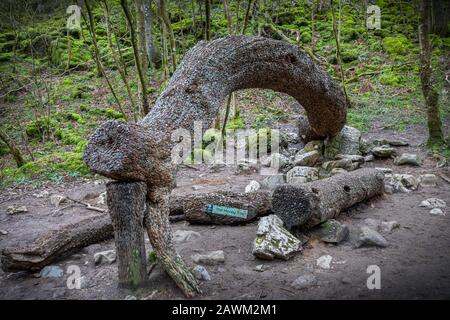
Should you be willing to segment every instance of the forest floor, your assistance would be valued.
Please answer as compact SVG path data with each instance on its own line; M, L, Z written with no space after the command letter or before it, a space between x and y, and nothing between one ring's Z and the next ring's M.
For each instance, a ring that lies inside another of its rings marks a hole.
M312 230L302 251L289 260L261 261L252 256L252 248L258 221L242 226L191 225L184 221L173 223L173 230L190 230L200 233L200 237L174 244L189 266L195 265L191 258L193 254L221 250L225 251L225 262L215 266L205 266L212 279L201 283L203 293L198 299L450 299L450 257L447 252L450 245L450 214L445 207L446 216L430 215L429 210L418 206L421 201L431 197L440 198L450 205L450 184L439 178L437 187L420 188L409 193L388 194L358 205L342 213L338 219L350 228L350 239L338 245L322 243ZM0 272L0 299L123 299L130 294L141 299L183 299L182 295L167 275L158 266L151 272L148 285L133 292L117 287L117 263L95 266L93 258L94 253L115 248L113 239L92 245L56 264L66 271L69 265L78 265L85 280L82 289L67 289L67 274L59 278L43 278L36 274L23 272L13 273ZM80 206L70 207L56 215L48 197L38 198L38 194L46 190L50 194L59 194L100 206L97 202L98 196L105 191L104 180L80 179L73 182L56 184L50 181L36 189L31 186L6 189L0 194L0 226L9 233L0 237L0 249L15 244L28 242L50 229L54 229L99 213L87 210ZM215 169L203 165L197 168L184 167L178 172L176 194L186 194L224 190L243 191L250 180L261 181L264 177L256 173L250 174L239 173L232 166ZM426 140L426 127L419 125L413 126L402 132L378 129L375 123L370 131L364 134L364 138L403 138L411 144L407 147L399 147L399 152L411 152L419 154L424 160L422 167L395 166L392 160L376 160L363 166L392 168L394 173L409 173L417 176L426 172L450 176L448 169L435 169L436 163L421 146ZM401 226L385 236L390 245L385 248L354 248L352 242L353 236L366 217L386 221L396 220ZM369 265L378 265L381 270L381 290L368 290L366 283L369 276L366 271ZM298 276L314 273L318 281L316 285L299 291L290 285ZM7 206L25 205L30 212L11 216L5 213ZM330 255L332 259L330 270L317 267L316 259L324 255ZM263 272L254 270L257 265L263 265ZM147 253L152 249L146 238Z

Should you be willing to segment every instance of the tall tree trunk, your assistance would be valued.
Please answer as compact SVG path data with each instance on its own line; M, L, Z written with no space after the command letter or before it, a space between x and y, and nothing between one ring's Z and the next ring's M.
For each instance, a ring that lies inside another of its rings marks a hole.
M112 55L113 60L117 68L123 82L125 86L131 105L133 117L136 123L138 119L137 115L138 113L131 89L127 79L124 64L120 61L120 57L117 54L113 45L112 36L112 31L110 25L110 16L109 7L106 0L103 0L105 8L105 12L106 28L108 44ZM117 43L119 41L116 39Z
M424 97L427 111L429 136L428 141L428 145L431 146L436 144L440 144L444 141L441 122L440 113L438 102L439 98L438 92L433 84L431 61L431 52L432 50L429 38L429 15L431 7L431 0L421 0L420 7L420 16L419 33L420 47L421 51L420 56L421 68L420 75L422 86L422 90Z
M95 58L97 63L97 67L105 79L110 90L110 91L114 98L117 104L120 111L125 119L127 121L127 116L117 95L114 88L111 83L106 74L105 70L101 61L100 52L98 46L97 41L94 24L94 21L91 8L88 0L85 0L85 5L87 9L89 24L84 15L83 16L85 21L88 25L88 30L93 42Z
M442 37L447 37L449 33L448 25L450 17L450 5L448 1L436 0L432 0L432 10L430 15L431 17L431 24L430 28L432 33L436 34Z
M146 45L147 56L149 61L151 62L154 67L159 68L160 64L160 59L158 51L154 44L153 35L153 18L150 0L143 0L144 10L144 17Z
M134 56L140 84L141 88L142 98L141 102L142 114L145 115L149 112L149 106L147 96L147 83L146 78L145 71L142 67L143 63L142 65L140 54L141 50L140 52L138 45L138 41L134 27L131 14L129 10L128 5L126 0L121 0L121 5L124 12L130 30L131 40L132 43Z
M9 148L10 152L14 159L17 165L17 167L21 167L22 166L26 163L20 151L16 146L14 142L9 138L7 134L0 129L0 140L2 140L6 145Z
M210 0L205 0L205 40L209 41L211 38L210 32L211 18L211 4Z
M165 0L159 0L159 7L160 15L166 28L168 34L170 46L170 53L172 65L172 72L174 72L176 68L176 46L174 33L171 24L168 13L167 12L166 4Z
M345 81L345 76L343 67L343 63L340 48L340 33L337 25L335 11L334 6L334 2L335 1L331 0L331 4L330 2L332 13L332 17L333 31L335 39L336 45L336 55L340 71L340 75L342 84L342 88L345 96L348 107L350 107L350 101L346 90Z
M243 26L241 32L242 35L244 35L248 24L250 13L250 11L253 0L248 0L248 2L244 18Z

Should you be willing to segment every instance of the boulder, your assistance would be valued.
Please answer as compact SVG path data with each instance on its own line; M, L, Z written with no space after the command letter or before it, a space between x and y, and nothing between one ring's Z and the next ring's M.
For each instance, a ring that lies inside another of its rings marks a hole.
M173 238L175 242L179 243L186 242L197 239L201 237L201 234L197 232L190 230L176 230L173 234Z
M433 208L445 208L446 206L446 202L440 199L436 198L429 198L421 202L420 207Z
M374 145L388 145L400 147L401 146L408 146L409 144L406 140L400 139L375 139L373 142Z
M339 160L343 159L347 159L352 161L350 162L355 162L364 163L365 161L365 157L360 155L341 154L340 154L338 154L335 159Z
M320 239L325 242L330 243L334 243L336 244L346 240L349 234L349 230L347 226L334 219L331 219L320 225Z
M381 145L383 146L375 147L372 149L372 153L375 157L382 158L390 158L396 155L396 150L388 145Z
M281 219L275 215L270 215L262 218L259 222L258 227L253 245L253 255L260 259L271 260L275 258L286 260L290 258L296 253L300 251L302 247L301 242L283 227L283 223Z
M50 202L54 207L58 207L61 203L63 203L67 201L67 198L64 196L55 194L50 196Z
M363 226L365 227L361 227L355 245L356 248L367 246L387 247L388 243L386 239L380 234L376 231L368 227Z
M438 208L434 208L432 209L431 209L429 213L432 215L446 216L445 215L445 214L442 209Z
M348 171L352 171L357 169L360 167L360 163L356 162L352 162L352 160L348 159L340 159L342 160L337 160L327 161L322 164L322 168L326 170L326 171L330 171L335 168L340 168L344 169Z
M399 165L405 165L420 166L421 164L421 160L419 156L415 154L407 153L403 153L402 155L394 159L394 164Z
M332 258L330 255L326 255L319 257L316 261L317 266L322 269L329 269L331 268L331 264Z
M344 126L340 133L331 139L326 140L325 143L324 156L328 159L334 159L337 154L343 154L360 155L360 145L361 133L358 129L348 126Z
M60 278L64 276L64 271L61 267L53 265L51 265L43 268L40 272L40 276L43 278Z
M348 173L348 171L342 168L333 168L330 173L332 175L340 174L344 173Z
M301 290L306 289L310 287L315 286L318 282L316 276L312 274L307 274L303 275L294 280L291 285L294 289Z
M210 281L211 279L211 278L206 268L200 265L196 265L192 270L194 275L196 279L203 281Z
M287 172L286 177L286 182L290 184L300 184L312 181L320 179L319 178L318 171L316 168L303 166L296 166Z
M261 188L261 186L258 181L252 180L245 188L245 193L249 193L257 191Z
M282 168L286 167L289 163L289 159L285 156L279 153L273 153L262 161L261 164L266 167Z
M24 213L28 212L28 210L26 206L8 206L6 210L6 213L10 215L21 214L19 213Z
M435 187L437 186L437 182L438 180L436 175L432 174L423 174L425 175L421 175L419 179L420 181L420 186L425 187Z
M277 174L275 175L270 175L268 176L264 179L263 180L260 185L262 188L271 190L275 189L278 185L283 184L286 182L283 174Z
M316 150L304 153L302 152L297 153L293 162L294 166L307 166L311 167L315 165L320 158L321 156L320 152Z
M95 265L107 264L111 264L115 262L116 260L116 251L114 250L105 250L107 251L98 252L94 254L94 261Z

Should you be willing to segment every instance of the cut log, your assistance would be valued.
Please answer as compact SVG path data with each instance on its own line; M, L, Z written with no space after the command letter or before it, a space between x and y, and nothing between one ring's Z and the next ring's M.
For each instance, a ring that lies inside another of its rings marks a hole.
M339 174L326 179L314 181L300 186L286 185L280 185L275 190L272 199L272 209L274 213L282 219L287 228L298 227L300 226L311 227L332 218L336 218L342 210L346 209L360 202L382 194L384 191L384 175L381 171L374 169L366 168L346 174Z
M269 214L271 210L271 191L261 191L249 193L238 193L225 191L213 193L192 195L184 199L183 204L183 209L187 221L191 223L206 224L223 224L234 225L246 223L254 220L257 216L261 216Z
M114 230L114 234L118 265L119 286L136 287L144 283L147 277L143 222L146 198L147 192L145 183L110 182L106 184L108 208Z
M73 224L68 225L61 229L53 230L36 240L28 246L20 247L8 247L3 249L1 253L1 264L2 270L9 272L22 270L37 271L48 265L71 255L72 254L89 245L110 239L113 235L113 229L110 218L106 213L101 215L92 217Z

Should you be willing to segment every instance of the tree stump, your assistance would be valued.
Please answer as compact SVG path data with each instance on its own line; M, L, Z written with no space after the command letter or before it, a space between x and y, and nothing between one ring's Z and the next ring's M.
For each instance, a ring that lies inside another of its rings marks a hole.
M275 190L272 199L272 209L274 213L282 219L287 228L298 227L300 226L311 227L336 217L341 211L367 199L383 194L384 190L384 175L380 170L366 168L344 174L340 174L321 180L315 181L298 186L290 185L280 185Z
M114 236L116 248L118 265L119 286L136 287L144 282L147 278L146 265L146 255L144 239L144 230L143 225L146 196L146 185L142 182L110 182L106 184L107 194L107 202L114 231Z

